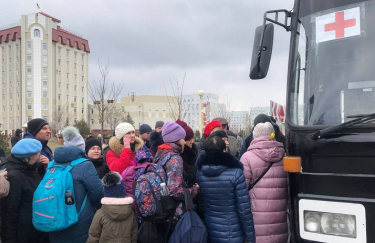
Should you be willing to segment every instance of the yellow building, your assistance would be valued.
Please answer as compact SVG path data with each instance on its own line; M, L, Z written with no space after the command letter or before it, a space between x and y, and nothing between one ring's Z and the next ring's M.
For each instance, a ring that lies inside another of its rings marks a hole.
M173 115L171 113L171 109L175 110L178 109L177 104L172 101L174 97L168 96L146 95L140 95L138 96L132 95L121 98L121 102L113 104L115 108L105 113L104 118L104 128L109 133L114 130L117 125L125 120L127 115L129 114L133 120L135 129L138 129L141 124L149 124L154 130L156 121L162 120L163 122L169 121L174 121ZM101 124L99 118L99 112L96 105L91 104L89 107L89 124L90 128L94 133L98 133L101 128Z
M48 121L54 130L62 129L68 118L71 124L76 120L87 120L88 114L87 110L88 98L87 84L88 72L88 55L90 51L88 41L76 34L64 29L59 25L61 21L43 12L21 15L21 22L0 30L0 109L0 118L1 128L7 135L16 129L20 128L32 118L42 118Z

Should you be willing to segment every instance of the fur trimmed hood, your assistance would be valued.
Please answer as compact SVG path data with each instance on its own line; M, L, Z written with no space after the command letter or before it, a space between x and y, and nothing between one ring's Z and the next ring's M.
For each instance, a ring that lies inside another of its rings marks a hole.
M134 213L132 208L133 198L131 197L119 198L115 198L104 197L101 201L102 205L101 209L102 211L110 220L115 221L122 221L128 218Z
M113 151L116 155L118 157L120 157L122 150L124 147L116 137L112 137L109 141L109 149ZM144 143L140 138L136 137L135 138L135 152L137 152L144 144Z
M199 156L197 160L196 165L198 170L201 170L203 165L218 166L224 166L228 168L239 168L243 171L243 165L236 157L229 153L225 152L202 152Z

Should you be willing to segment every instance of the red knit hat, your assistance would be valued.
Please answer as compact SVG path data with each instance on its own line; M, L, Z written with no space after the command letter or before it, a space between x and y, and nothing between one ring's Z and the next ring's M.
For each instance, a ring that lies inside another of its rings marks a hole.
M206 140L214 128L221 126L220 127L223 125L219 122L220 121L214 120L212 121L205 126L204 130L204 134L206 138Z
M179 119L175 122L178 124L184 129L186 133L185 140L186 141L187 141L193 138L194 137L194 133L190 126L188 126L186 122L182 121Z

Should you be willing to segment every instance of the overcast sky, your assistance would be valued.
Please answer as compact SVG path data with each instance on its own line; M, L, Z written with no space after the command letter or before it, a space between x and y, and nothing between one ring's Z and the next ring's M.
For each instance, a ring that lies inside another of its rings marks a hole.
M103 64L109 62L109 80L117 83L124 82L123 97L132 91L139 95L165 95L165 85L170 88L170 79L176 79L181 82L186 71L186 78L184 90L186 94L196 94L200 88L206 93L217 93L223 103L227 96L235 106L235 110L248 110L253 106L269 106L270 99L285 105L287 64L290 34L283 29L275 26L273 55L267 79L259 80L252 80L248 78L255 28L262 23L263 13L268 10L279 9L291 10L293 6L292 0L181 0L77 0L38 0L41 11L61 20L60 27L79 33L89 41L91 52L89 56L89 80L99 79L98 68L98 59ZM18 22L22 15L37 12L36 2L28 0L0 0L3 11L0 17L0 26Z

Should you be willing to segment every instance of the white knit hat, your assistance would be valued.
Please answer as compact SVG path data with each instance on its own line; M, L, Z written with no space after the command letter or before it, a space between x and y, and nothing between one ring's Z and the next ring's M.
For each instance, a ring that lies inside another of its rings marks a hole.
M122 137L129 132L134 131L135 131L134 127L129 123L125 122L118 124L115 130L115 135L118 140L121 140Z
M268 137L272 134L270 133L274 133L274 130L272 124L270 122L266 122L264 123L258 123L255 127L253 133L254 138L259 138L257 137L266 136Z

